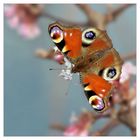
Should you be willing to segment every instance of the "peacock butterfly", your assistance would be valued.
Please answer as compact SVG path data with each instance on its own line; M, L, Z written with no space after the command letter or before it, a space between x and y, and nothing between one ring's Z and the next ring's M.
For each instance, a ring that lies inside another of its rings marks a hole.
M113 86L111 82L118 79L121 73L122 63L122 61L118 53L112 46L112 42L108 35L107 36L107 32L93 27L85 28L87 29L82 30L78 27L66 27L56 22L54 23L49 25L48 29L50 36L52 40L58 48L64 55L72 64L71 73L79 73L81 83L84 89L85 94L89 102L89 103L96 111L101 112L105 111L108 107L109 98L111 95L111 91L113 88Z

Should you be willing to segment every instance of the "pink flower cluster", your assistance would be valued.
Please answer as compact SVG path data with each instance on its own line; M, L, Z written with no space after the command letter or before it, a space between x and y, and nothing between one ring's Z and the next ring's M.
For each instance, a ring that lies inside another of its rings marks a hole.
M132 93L130 89L133 89L134 90L133 94L135 94L136 90L135 91L136 87L135 84L130 87L131 83L130 85L130 80L132 75L136 75L136 66L132 64L132 63L128 61L129 62L125 62L122 67L122 72L120 78L118 80L114 81L113 82L114 87L115 87L112 94L112 101L115 103L121 102L122 100L126 100L132 96L131 93Z
M75 121L67 127L65 131L64 132L64 136L87 136L89 135L89 131L90 127L92 124L92 116L89 112L85 111L86 112L82 112L80 115L80 116L77 117L76 121Z
M6 5L4 10L4 14L7 19L9 24L11 28L17 29L18 33L22 36L26 38L30 38L29 39L37 37L40 33L40 30L38 26L37 25L37 20L42 10L42 7L39 5L34 5L36 6L29 4L14 4L12 5Z
M136 66L134 65L130 62L125 62L122 67L122 71L119 81L121 84L123 83L130 78L131 75L136 75Z

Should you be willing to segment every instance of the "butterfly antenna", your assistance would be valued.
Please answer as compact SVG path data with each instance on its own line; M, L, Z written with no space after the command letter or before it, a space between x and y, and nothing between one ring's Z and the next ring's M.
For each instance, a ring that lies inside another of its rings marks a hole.
M52 70L61 70L59 69L49 68L50 72Z
M49 68L50 72L52 70L69 70L71 69L65 68Z

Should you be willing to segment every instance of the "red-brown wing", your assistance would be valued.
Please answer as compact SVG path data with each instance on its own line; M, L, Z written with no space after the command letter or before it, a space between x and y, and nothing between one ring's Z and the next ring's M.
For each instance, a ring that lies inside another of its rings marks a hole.
M112 47L112 43L108 36L106 32L95 28L89 28L85 30L81 31L81 29L80 28L76 28L64 27L58 23L54 23L49 26L49 33L53 41L62 53L63 53L69 58L76 64L77 64L82 67L80 67L81 73L81 81L83 84L85 92L90 104L92 105L95 110L99 111L103 111L107 108L108 100L112 87L112 86L108 81L114 80L118 78L121 72L121 63L122 63L119 55L116 50ZM79 67L75 67L75 72L79 70ZM82 65L82 63L83 62L85 64L86 61L86 65ZM79 59L83 61L82 62L80 63Z
M72 27L73 28L69 27L64 27L58 23L54 23L50 25L48 29L49 31L49 33L53 41L61 52L73 61L74 60L80 56L81 54L82 48L81 50L82 46L82 41L81 39L82 33L80 28Z
M106 32L107 31L103 31L96 28L86 28L88 29L83 30L82 35L82 49L85 55L85 56L99 52L105 51L111 48L112 48L112 42L111 40L108 36Z
M82 31L81 32L81 28L73 27L65 27L58 23L54 23L50 25L48 29L49 31L50 37L51 37L53 42L55 43L59 50L74 62L77 63L77 58L80 58L81 56L85 56L96 53L96 52L103 51L112 47L112 43L107 34L106 31L102 31L98 29L94 28L88 28Z
M114 48L109 49L111 50L106 51L100 59L94 63L88 64L89 65L88 69L85 70L85 73L84 71L80 73L81 81L82 86L83 84L85 94L89 102L93 108L97 111L102 112L108 108L108 101L111 94L111 91L113 87L110 81L117 80L119 77L121 73L121 68L122 62L117 52Z
M109 98L112 87L112 85L101 77L93 73L88 73L90 74L83 74L79 77L81 77L81 82L84 88L84 91L87 98L92 107L97 111L102 112L107 109L108 98Z

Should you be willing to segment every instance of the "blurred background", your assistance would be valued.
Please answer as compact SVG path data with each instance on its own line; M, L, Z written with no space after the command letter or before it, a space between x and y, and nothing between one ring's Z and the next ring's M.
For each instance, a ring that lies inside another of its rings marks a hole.
M87 101L82 88L79 84L79 76L76 74L73 75L72 81L65 81L62 77L58 77L60 71L49 71L49 68L61 68L60 65L52 61L43 60L36 57L34 53L37 49L41 48L48 49L49 47L54 45L48 34L48 26L55 21L49 18L43 17L38 19L38 25L40 29L40 34L38 37L29 39L19 35L19 33L9 25L8 18L4 15L4 135L7 136L60 136L64 134L59 131L49 129L50 124L57 122L64 124L69 124L71 114L74 112L79 115L81 111L84 108L90 111L92 111L91 107ZM107 30L108 34L112 40L114 48L119 52L121 56L126 55L132 52L136 52L136 6L134 5L124 11L115 21L111 23L107 26ZM44 11L58 18L63 18L69 21L82 22L86 21L87 19L84 13L74 5L70 4L44 4L43 6ZM108 135L113 136L130 136L131 134L130 129L122 124L112 130ZM90 4L91 7L98 12L103 13L107 10L104 4ZM105 118L98 121L92 126L92 130L95 131L99 129L109 120ZM135 65L136 63L135 59L130 61ZM117 7L119 5L113 5L113 7ZM66 95L67 90L68 90L68 94ZM8 5L4 5L5 7ZM134 79L135 82L135 76Z

